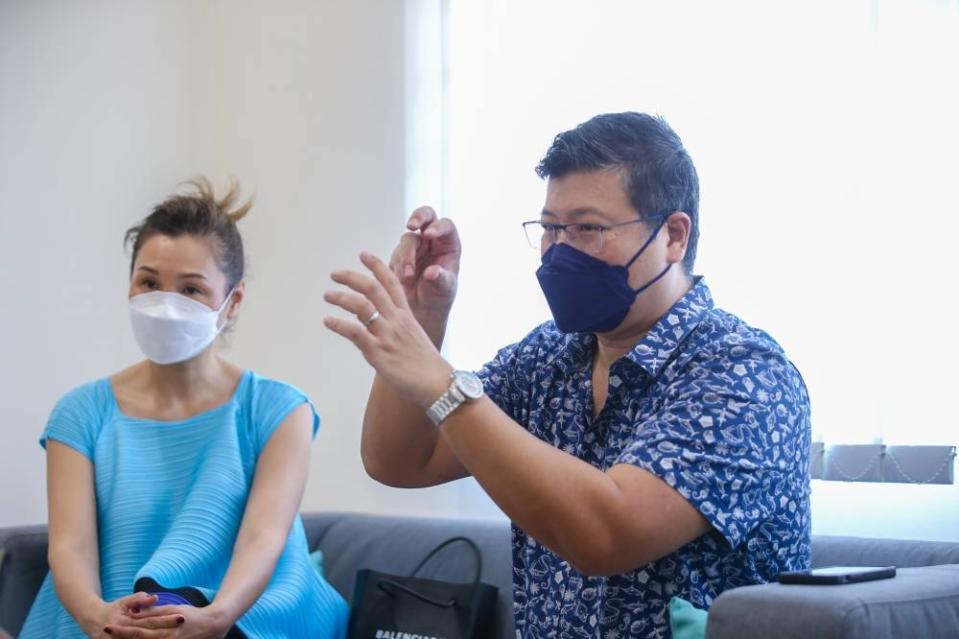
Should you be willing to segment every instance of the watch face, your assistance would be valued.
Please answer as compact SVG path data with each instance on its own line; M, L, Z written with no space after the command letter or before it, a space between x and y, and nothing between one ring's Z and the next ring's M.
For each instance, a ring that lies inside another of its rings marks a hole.
M458 389L464 394L467 399L474 400L482 396L484 391L482 382L478 376L471 372L465 371L455 371L454 378Z

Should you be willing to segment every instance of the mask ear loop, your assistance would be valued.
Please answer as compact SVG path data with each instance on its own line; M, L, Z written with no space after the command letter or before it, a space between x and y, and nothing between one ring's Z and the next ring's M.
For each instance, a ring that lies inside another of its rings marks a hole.
M645 290L654 284L665 275L671 268L672 264L668 264L666 268L662 271L655 277L647 283L638 289L633 292L637 296Z
M219 320L220 315L226 307L236 289L235 285L229 292L220 307L216 311L217 319ZM217 333L221 332L225 328L229 322L229 318L226 318L222 326L217 326Z
M667 218L663 218L650 235L646 241L630 260L625 264L625 268L628 269L646 249L658 235L659 232L665 223Z
M642 246L633 257L625 266L627 270L646 249L658 235L659 232L667 220L668 216L663 218L650 235L646 242ZM633 292L637 296L654 284L665 275L670 269L672 265L670 262L658 275L641 287Z

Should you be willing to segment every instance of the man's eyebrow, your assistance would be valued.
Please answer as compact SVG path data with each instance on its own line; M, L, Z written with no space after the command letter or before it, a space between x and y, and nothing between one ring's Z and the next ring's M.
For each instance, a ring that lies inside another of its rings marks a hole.
M579 217L591 214L598 215L608 219L604 212L594 207L583 207L581 208L574 209L568 213L568 214L574 217ZM559 217L556 213L550 211L544 208L541 213L542 216L547 217Z

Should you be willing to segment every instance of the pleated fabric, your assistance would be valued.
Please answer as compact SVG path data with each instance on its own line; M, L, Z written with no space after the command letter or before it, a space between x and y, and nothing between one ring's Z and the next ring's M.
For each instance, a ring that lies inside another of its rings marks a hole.
M100 575L104 600L113 600L131 594L137 578L149 577L168 588L196 587L212 601L228 567L259 455L274 431L295 408L310 400L295 387L245 371L230 402L185 420L170 422L129 417L120 412L109 379L102 379L75 389L63 397L54 409L39 443L56 440L80 452L93 462L99 526ZM345 637L349 609L343 599L311 566L302 520L297 516L267 589L236 625L251 638ZM82 631L59 601L48 573L20 635L21 639L83 637ZM320 420L314 408L314 437Z

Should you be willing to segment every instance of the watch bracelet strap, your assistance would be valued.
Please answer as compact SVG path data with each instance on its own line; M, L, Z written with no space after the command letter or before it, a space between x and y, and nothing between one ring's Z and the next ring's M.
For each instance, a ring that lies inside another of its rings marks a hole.
M426 413L436 426L443 422L452 412L466 401L466 398L456 387L454 382L441 397L431 405Z

